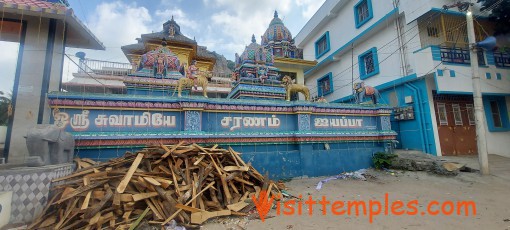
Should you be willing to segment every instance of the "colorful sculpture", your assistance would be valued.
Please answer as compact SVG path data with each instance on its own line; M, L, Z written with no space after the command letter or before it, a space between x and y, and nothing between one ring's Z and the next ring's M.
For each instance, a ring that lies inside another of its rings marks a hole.
M190 79L194 82L194 89L197 89L197 74L199 70L198 69L195 65L196 65L196 61L194 60L193 60L188 68L186 73L186 77Z
M142 68L148 70L152 70L154 77L159 78L165 78L169 77L167 73L179 71L180 63L177 56L169 50L166 46L163 45L141 56L140 64Z
M373 87L364 85L364 82L358 82L353 85L354 94L355 100L356 98L356 103L362 103L364 100L365 96L370 96L374 105L378 103L378 99L380 96L378 90Z
M261 66L257 65L257 70L258 78L263 85L265 81L267 78L268 80L268 76L269 68L266 66Z
M290 76L285 75L282 79L282 83L285 87L286 91L286 101L290 101L291 95L294 93L300 92L301 93L305 96L305 100L308 101L310 100L310 93L308 87L307 87L304 85L298 84L294 84Z
M202 87L203 95L206 98L208 98L207 94L207 90L208 80L209 76L205 76L201 74L197 74L199 75L195 75L195 79L188 78L188 77L179 79L177 84L176 89L178 92L178 97L182 97L181 94L183 88L188 88L195 87L199 86ZM172 97L175 93L175 89L172 95Z
M285 97L285 89L282 87L278 68L274 67L274 57L272 53L264 49L261 45L256 42L254 34L250 43L245 49L241 55L237 54L235 56L236 60L234 73L232 74L233 84L232 90L226 98L235 99L244 99L283 100Z

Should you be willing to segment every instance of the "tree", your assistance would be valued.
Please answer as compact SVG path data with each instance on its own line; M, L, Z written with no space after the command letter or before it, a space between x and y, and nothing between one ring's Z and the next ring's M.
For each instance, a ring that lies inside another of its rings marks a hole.
M510 0L503 0L498 6L493 8L489 16L489 20L495 23L495 36L500 35L504 35L510 32ZM478 0L478 2L482 4L482 11L488 8L492 8L492 6L502 0Z
M227 60L227 67L232 71L236 70L235 69L235 62L231 61L232 60Z
M0 91L0 126L5 126L8 124L9 118L9 108L11 105L11 96L8 94L3 93L5 92Z

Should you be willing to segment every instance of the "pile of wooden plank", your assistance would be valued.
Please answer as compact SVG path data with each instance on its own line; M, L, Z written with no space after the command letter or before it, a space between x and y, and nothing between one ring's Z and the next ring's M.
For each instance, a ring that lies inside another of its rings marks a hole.
M73 174L53 181L59 184L53 187L53 195L42 215L31 224L30 229L99 229L103 228L120 229L134 229L142 219L152 224L164 225L173 220L184 226L197 226L213 216L244 215L255 207L251 201L252 196L258 197L260 191L268 191L267 197L272 196L281 197L279 185L270 181L241 159L240 154L231 149L222 149L215 145L211 147L203 147L196 144L186 145L181 142L175 145L165 145L149 147L135 153L126 153L124 157L115 159L102 163L97 163L89 159L76 159L78 170Z

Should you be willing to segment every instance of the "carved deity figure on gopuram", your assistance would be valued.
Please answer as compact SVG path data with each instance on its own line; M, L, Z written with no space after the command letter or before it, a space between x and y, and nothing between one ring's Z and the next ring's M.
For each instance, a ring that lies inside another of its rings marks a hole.
M172 16L171 20L164 23L162 31L148 34L143 34L137 39L138 43L121 47L133 67L133 71L124 78L123 82L126 86L128 94L146 94L155 95L172 96L181 83L180 79L192 79L194 83L189 86L186 84L181 88L184 95L188 95L194 92L199 92L207 94L206 89L203 85L198 83L197 78L201 75L211 77L208 73L212 72L218 57L214 52L208 51L206 47L198 45L194 38L191 39L182 34L180 27Z
M264 47L257 43L254 35L253 34L251 42L245 49L243 53L240 55L236 53L235 68L234 73L232 74L234 82L232 90L228 97L234 99L285 99L285 89L282 87L279 72L278 74L279 69L273 66L274 62L274 57L272 53L267 51Z
M165 40L163 40L162 45L142 55L136 70L132 75L147 76L153 75L151 76L158 79L178 79L182 77L182 74L179 72L180 62L177 55L175 54L168 48Z

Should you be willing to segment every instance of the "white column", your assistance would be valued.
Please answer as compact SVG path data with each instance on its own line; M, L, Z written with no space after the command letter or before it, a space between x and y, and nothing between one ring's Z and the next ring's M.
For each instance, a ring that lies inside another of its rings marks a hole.
M482 175L489 175L488 158L486 139L485 114L484 116L482 97L480 83L480 79L478 67L478 62L477 49L473 46L470 50L470 56L472 72L473 95L474 103L475 119L477 139L478 154L480 169ZM466 15L467 25L468 39L470 45L476 43L476 39L475 35L473 21L472 8L471 5Z

